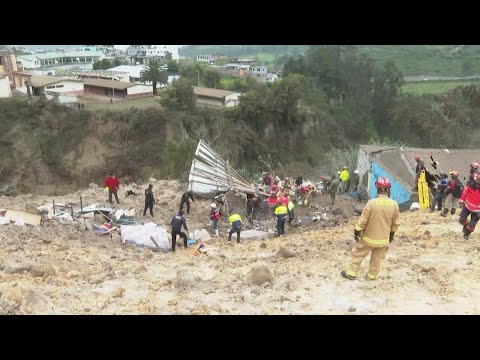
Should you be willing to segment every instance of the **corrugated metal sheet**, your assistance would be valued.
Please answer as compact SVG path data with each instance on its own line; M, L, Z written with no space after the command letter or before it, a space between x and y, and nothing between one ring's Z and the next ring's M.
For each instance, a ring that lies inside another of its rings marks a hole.
M255 194L256 190L250 183L241 176L234 169L230 167L230 173L231 179L229 179L227 162L223 159L202 140L200 140L195 153L198 158L193 160L189 177L189 189L198 195L213 195L222 192L226 192L230 190L234 190L249 194Z

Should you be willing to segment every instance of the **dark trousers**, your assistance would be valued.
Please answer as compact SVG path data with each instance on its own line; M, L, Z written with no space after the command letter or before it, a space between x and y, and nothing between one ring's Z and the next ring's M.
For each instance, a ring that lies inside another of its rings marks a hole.
M241 222L237 220L232 223L232 227L230 231L229 232L229 241L231 241L232 234L235 232L237 233L237 243L241 242L240 241L241 223Z
M185 203L187 206L187 214L189 213L190 207L190 203L188 199L186 200L182 200L180 204L180 210L182 210L184 206Z
M117 191L116 189L113 193L110 189L109 191L109 201L112 205L112 193L114 194L116 201L119 204L120 203L118 198Z
M146 212L148 208L150 209L150 213L153 218L153 203L146 203L145 206L143 214L144 217L146 214Z
M468 233L470 233L474 231L476 225L479 220L479 213L472 212L469 210L467 208L464 204L462 210L460 214L459 221L468 231ZM471 213L471 217L469 222L467 219Z
M278 215L277 216L277 231L278 235L282 235L285 234L284 228L285 226L286 214L280 214Z
M433 203L431 208L433 212L437 203L438 203L438 210L442 211L443 198L443 194L438 192L435 195Z
M289 224L293 221L294 217L294 209L290 210L288 210L288 218L289 218L288 222Z
M187 240L187 235L183 232L180 230L172 230L171 237L172 235L172 252L175 252L176 242L177 235L178 235L183 238L184 242L184 247L186 248L188 247Z

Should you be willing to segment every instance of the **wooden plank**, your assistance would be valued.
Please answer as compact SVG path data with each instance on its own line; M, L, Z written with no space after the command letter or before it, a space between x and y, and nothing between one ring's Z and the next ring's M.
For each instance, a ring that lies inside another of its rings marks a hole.
M158 252L160 249L159 245L158 244L153 237L154 236L150 236L150 240L153 242L157 249Z
M32 214L22 211L10 209L7 209L6 216L10 218L11 221L15 221L20 218L22 218L25 222L27 224L31 225L36 226L40 225L41 220L41 216L39 215Z

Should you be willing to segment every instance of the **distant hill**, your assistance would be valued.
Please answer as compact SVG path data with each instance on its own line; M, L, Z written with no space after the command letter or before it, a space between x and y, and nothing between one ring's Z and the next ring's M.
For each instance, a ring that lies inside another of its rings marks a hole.
M385 61L392 60L398 65L405 75L416 76L424 75L453 76L473 76L480 73L480 45L356 45L360 53L368 54L378 65L382 65ZM309 47L305 45L188 45L179 49L180 56L193 57L204 54L223 54L227 56L243 56L256 57L267 64L274 64L275 55L279 57L283 55L297 55L306 51Z

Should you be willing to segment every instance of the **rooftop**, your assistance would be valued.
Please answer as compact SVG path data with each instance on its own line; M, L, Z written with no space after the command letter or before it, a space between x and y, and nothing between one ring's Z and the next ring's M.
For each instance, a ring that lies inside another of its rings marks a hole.
M124 82L119 81L115 81L103 79L85 78L84 80L84 84L87 85L100 87L117 89L119 90L123 90L131 87L137 85L136 83Z
M209 88L200 87L196 87L194 86L193 88L195 95L205 96L217 98L221 99L225 97L226 96L237 93L237 92L225 90Z

